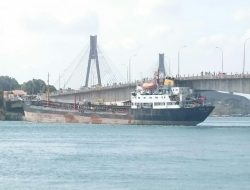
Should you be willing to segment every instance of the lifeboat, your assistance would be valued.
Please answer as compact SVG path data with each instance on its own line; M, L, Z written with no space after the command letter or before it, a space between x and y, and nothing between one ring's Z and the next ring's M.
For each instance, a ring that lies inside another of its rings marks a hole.
M147 83L143 83L142 87L144 88L142 89L151 90L157 88L157 84L154 82L145 82Z
M170 87L174 86L174 80L172 79L165 79L164 81L164 85L167 86L172 86Z

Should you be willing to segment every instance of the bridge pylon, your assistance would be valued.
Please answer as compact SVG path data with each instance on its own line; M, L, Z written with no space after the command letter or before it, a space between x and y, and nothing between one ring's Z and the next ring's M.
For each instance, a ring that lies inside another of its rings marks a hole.
M97 35L93 35L95 36L90 36L90 49L88 63L87 69L87 73L85 83L85 87L88 87L89 76L91 64L92 59L93 60L95 60L96 66L97 75L98 81L98 85L100 86L102 85L101 82L100 70L99 63L97 47Z
M160 53L159 56L159 67L158 68L159 76L161 76L165 77L166 75L166 73L164 63L164 53Z

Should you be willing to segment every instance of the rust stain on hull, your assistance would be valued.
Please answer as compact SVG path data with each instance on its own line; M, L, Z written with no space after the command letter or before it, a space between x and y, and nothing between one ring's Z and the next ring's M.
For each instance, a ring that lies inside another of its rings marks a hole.
M79 123L79 122L75 117L73 114L64 114L65 122L68 123Z
M128 118L128 124L132 124L132 119L133 119L130 115Z
M102 120L101 117L95 114L91 115L91 119L90 117L91 123L96 124L102 124Z

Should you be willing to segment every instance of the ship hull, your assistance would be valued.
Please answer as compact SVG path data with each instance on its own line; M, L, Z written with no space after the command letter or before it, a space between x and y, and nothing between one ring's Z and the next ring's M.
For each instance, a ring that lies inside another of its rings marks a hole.
M40 122L55 123L53 122L62 123L75 123L98 124L127 124L150 125L188 125L193 126L198 124L204 121L212 111L215 108L212 106L204 106L192 108L165 109L132 109L127 112L115 113L117 112L108 112L88 111L80 112L76 110L66 110L49 108L45 108L37 106L25 106L24 110L25 114L25 120L32 122Z
M135 110L131 110L132 114L135 117L133 118L141 123L139 124L146 124L151 123L155 124L176 125L196 125L199 123L203 122L213 110L215 106L203 106L199 107L187 108L167 109L147 109Z

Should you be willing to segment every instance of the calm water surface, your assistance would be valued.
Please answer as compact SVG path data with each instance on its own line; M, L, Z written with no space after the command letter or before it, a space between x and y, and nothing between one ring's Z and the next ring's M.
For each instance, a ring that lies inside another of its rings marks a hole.
M0 189L9 190L23 189L21 190L34 189L87 190L91 189L118 190L126 189L137 190L193 190L198 189L209 190L213 189L238 190L250 190L250 118L210 118L198 127L150 126L93 125L73 124L41 124L22 122L0 122Z

